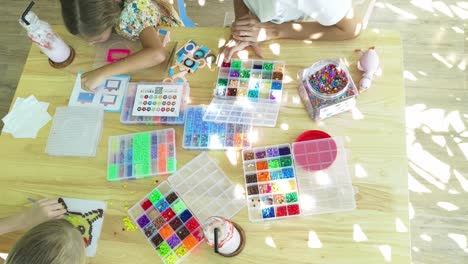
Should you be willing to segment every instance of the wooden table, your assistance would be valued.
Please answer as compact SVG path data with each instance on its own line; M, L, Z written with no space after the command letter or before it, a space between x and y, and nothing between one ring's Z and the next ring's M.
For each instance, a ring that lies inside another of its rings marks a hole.
M262 44L265 59L286 61L286 87L276 128L255 127L261 136L254 146L260 146L293 142L301 132L311 129L321 129L334 136L343 136L350 152L349 167L354 186L358 188L357 207L354 211L259 223L249 223L245 208L232 219L246 229L247 243L243 252L235 258L223 258L214 254L205 244L188 257L187 263L410 263L406 148L405 144L404 89L402 75L402 48L399 33L384 31L377 32L367 31L357 39L343 42L308 42L288 40L275 41ZM156 186L155 179L161 181L166 178L152 178L126 182L107 182L106 177L108 136L165 128L164 126L127 126L119 123L119 114L106 113L102 138L96 158L61 158L48 156L45 152L45 145L52 121L42 129L36 139L13 139L8 133L0 136L0 166L2 170L0 181L0 217L20 211L27 197L74 197L108 201L108 207L97 255L90 263L160 263L159 258L139 231L122 231L124 217L128 208ZM312 122L306 113L297 93L295 82L297 72L320 59L339 57L347 58L354 80L358 83L360 75L355 66L358 56L353 49L375 46L380 50L384 67L384 75L376 80L371 90L359 96L357 102L360 113L345 113L317 123ZM77 72L91 69L95 55L94 48L78 38L67 34L62 25L55 28L65 41L73 45L77 53L74 63L65 69L54 69L49 66L46 58L34 45L31 49L15 97L26 97L33 93L40 101L50 102L49 113L53 114L57 106L67 105ZM181 44L190 39L216 50L229 36L229 30L222 28L196 28L192 29L171 29L171 38ZM209 104L218 71L204 68L189 76L192 104ZM224 151L210 151L208 155L217 160L233 182L243 184L242 167L231 165ZM187 151L181 148L183 127L175 127L179 168L198 155L199 151ZM0 237L0 252L7 252L21 233L13 233ZM132 81L140 80L137 74L132 74ZM242 162L237 152L237 163Z

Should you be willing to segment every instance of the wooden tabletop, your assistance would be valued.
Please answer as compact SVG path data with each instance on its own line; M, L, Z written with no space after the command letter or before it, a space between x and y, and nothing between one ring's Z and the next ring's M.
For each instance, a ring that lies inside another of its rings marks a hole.
M254 147L293 142L304 130L319 129L345 139L345 146L349 151L349 169L354 186L359 189L356 197L357 209L353 211L257 223L249 222L246 208L242 209L232 220L241 225L246 232L247 242L244 251L235 258L225 258L215 255L207 245L203 245L187 258L188 263L410 263L406 148L405 143L404 88L402 76L402 48L399 33L388 31L367 31L355 40L339 42L308 42L288 40L273 41L261 44L265 59L285 61L285 89L276 128L255 127L260 136ZM8 134L0 135L0 218L20 211L27 205L27 197L72 197L107 201L108 205L97 255L90 263L160 263L160 259L140 231L122 231L126 210L156 186L155 180L164 181L164 177L125 182L110 182L106 180L108 136L167 128L167 126L129 126L119 123L119 113L106 113L101 141L96 158L51 157L44 152L52 121L39 131L37 139L14 139ZM354 81L358 82L361 76L355 66L359 55L353 51L357 48L365 49L370 46L377 46L384 66L383 75L375 80L371 89L357 97L357 111L343 114L315 123L307 115L296 89L296 72L321 59L342 57L347 59ZM91 69L95 59L95 48L66 32L63 26L56 26L56 31L75 48L77 55L72 65L64 69L55 69L49 66L47 59L34 45L31 49L14 98L34 94L39 101L50 102L49 113L53 115L57 106L66 106L73 87L77 72ZM184 29L171 29L171 39L180 45L191 39L216 51L229 36L229 28L206 28ZM191 104L209 104L217 75L217 69L203 68L187 77L191 88ZM232 165L224 151L209 151L209 156L216 159L233 182L243 185L242 167ZM177 159L179 169L201 152L181 149L183 127L176 126ZM0 237L0 253L8 251L22 233L16 232ZM142 80L136 72L132 77L132 81ZM237 165L242 162L237 151Z

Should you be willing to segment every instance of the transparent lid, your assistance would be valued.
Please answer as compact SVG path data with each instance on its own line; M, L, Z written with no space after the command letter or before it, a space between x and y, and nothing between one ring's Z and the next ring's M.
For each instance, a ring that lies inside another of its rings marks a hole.
M184 127L183 142L182 146L186 149L195 149L199 150L206 149L234 149L251 148L251 140L252 126L244 124L238 124L223 122L215 122L203 121L203 116L206 110L206 106L199 105L201 106L189 106L187 109L187 115Z
M351 210L356 208L355 196L347 162L347 157L342 138L331 138L312 140L293 143L292 148L294 159L299 190L301 213L303 215L307 215L329 213Z
M183 200L187 203L187 207L191 209L202 224L211 216L221 216L228 219L232 218L237 212L245 206L245 198L243 189L239 184L235 185L229 179L214 160L209 157L204 151L167 179L173 187L180 195Z
M46 151L49 155L62 156L95 156L97 147L99 143L101 135L103 118L104 114L103 108L99 107L57 107L50 132L46 147Z
M339 97L345 93L352 82L351 76L345 64L338 59L325 59L314 63L311 67L307 68L302 71L302 83L311 93L322 99L333 99Z

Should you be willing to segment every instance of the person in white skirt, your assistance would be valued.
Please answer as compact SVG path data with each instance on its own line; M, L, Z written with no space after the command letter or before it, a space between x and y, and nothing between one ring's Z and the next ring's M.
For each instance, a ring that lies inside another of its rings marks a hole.
M261 57L261 53L257 43L264 41L275 39L324 40L344 40L354 38L360 34L362 27L362 23L361 19L355 16L351 0L234 0L235 20L232 25L231 30L231 39L226 45L224 52L224 60L229 60L234 53L251 46L256 54Z

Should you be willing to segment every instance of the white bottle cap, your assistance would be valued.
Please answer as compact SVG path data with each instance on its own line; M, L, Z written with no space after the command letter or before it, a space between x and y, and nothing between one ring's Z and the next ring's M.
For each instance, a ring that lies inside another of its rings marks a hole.
M35 30L39 25L38 20L39 22L39 19L37 15L34 12L30 11L26 14L25 19L28 23L29 21L29 25L26 24L22 19L22 18L19 19L19 23L26 29L29 31L31 30Z

